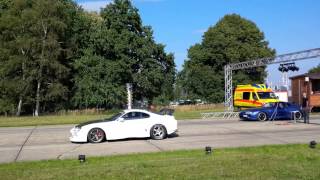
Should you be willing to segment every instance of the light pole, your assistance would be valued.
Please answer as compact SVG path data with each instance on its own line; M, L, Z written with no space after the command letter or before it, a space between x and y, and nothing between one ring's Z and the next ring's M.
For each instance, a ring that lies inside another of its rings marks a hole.
M129 110L132 109L132 84L130 83L126 83L127 93L127 107Z

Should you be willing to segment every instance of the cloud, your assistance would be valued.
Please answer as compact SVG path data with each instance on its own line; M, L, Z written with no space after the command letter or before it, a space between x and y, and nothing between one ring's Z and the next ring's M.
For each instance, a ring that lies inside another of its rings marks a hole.
M112 0L95 0L97 1L93 0L95 1L79 1L78 4L84 9L87 11L94 11L99 12L101 8L105 7L108 4L112 2Z
M194 34L203 34L208 30L206 29L196 29L198 30L194 30L193 33Z

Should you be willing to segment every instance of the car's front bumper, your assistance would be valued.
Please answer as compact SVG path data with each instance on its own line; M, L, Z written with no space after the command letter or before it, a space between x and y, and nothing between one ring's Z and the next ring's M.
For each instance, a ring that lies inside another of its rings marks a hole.
M241 114L239 115L240 119L245 120L257 120L256 113L255 115L249 114Z
M70 141L73 142L87 142L87 137L85 133L81 132L82 131L78 129L74 127L74 129L73 127L70 131L71 135L69 138Z
M74 136L70 136L69 139L71 142L87 142L87 140L83 140L83 138L76 137Z

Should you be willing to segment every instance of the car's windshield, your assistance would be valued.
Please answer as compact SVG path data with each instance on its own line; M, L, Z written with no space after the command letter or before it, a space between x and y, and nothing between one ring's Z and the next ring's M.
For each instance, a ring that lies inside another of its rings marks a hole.
M107 118L104 120L112 121L116 120L118 118L125 113L123 112L119 112L121 113L118 113L110 117L111 118Z
M260 99L276 99L277 98L275 94L272 92L259 92L257 93Z

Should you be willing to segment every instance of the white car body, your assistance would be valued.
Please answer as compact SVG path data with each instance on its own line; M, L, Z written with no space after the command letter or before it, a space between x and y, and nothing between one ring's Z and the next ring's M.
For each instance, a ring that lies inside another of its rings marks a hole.
M103 130L105 134L105 140L113 140L131 138L141 138L150 137L151 128L155 125L159 124L164 126L168 135L177 132L177 122L173 115L162 115L139 109L133 109L131 110L125 110L115 118L110 121L106 120L102 120L98 122L97 121L80 124L76 126L70 130L71 134L70 141L73 142L88 142L88 134L91 129L95 128L99 128ZM129 119L126 115L131 112L134 113L143 113L148 115L150 117L140 117L142 118Z

